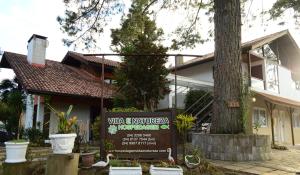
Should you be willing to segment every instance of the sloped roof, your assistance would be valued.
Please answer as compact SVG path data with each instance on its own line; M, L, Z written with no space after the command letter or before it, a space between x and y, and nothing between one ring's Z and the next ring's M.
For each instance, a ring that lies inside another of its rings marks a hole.
M266 93L260 92L261 91L251 90L255 92L255 94L263 97L269 101L274 103L277 104L281 105L292 106L298 108L300 107L300 102L298 101L292 100L287 98L281 97Z
M34 93L51 94L72 96L85 97L97 98L101 98L101 94L102 84L100 80L89 74L80 70L80 69L58 62L50 60L46 60L46 67L38 67L30 65L27 61L27 56L20 54L8 52L4 52L3 57L0 63L1 67L9 68L13 69L18 79L21 83L23 87L29 93ZM103 98L111 98L114 92L114 86L105 83Z
M291 40L293 45L294 43L297 48L298 48L297 44L296 43L290 34L288 30L285 30L278 32L268 35L262 37L249 41L242 43L242 49L243 51L247 51L260 47L285 35L289 35L288 36ZM213 61L214 57L214 53L210 53L208 54L201 56L203 57L198 57L183 63L183 64L177 66L177 68L178 70L187 68L195 65L204 63L205 62ZM172 67L171 70L174 70L174 67Z
M62 63L66 63L69 59L75 59L79 61L94 63L98 64L102 64L102 60L101 57L91 56L86 56L80 53L69 51L66 55L62 61ZM112 60L104 59L104 64L112 67L117 67L121 64L120 63Z

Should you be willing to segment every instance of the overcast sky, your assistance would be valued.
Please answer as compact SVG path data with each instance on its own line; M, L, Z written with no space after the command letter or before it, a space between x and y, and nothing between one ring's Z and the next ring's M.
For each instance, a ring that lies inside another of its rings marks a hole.
M61 41L63 37L63 33L60 31L58 23L56 21L56 17L64 13L64 5L62 0L0 0L0 19L1 23L0 32L0 46L1 50L19 53L23 54L27 54L27 42L32 34L39 34L48 37L49 43L46 58L58 61L61 61L66 52L71 49L64 46ZM300 40L300 33L295 28L294 22L291 17L291 12L287 12L286 17L282 20L274 22L265 27L261 25L267 23L267 19L257 17L253 27L249 27L246 20L242 21L245 25L243 26L242 39L244 41L254 39L258 37L285 29L289 29L299 46ZM162 10L157 19L157 25L163 28L166 33L170 32L180 23L185 19L184 15L180 13L173 14ZM110 46L110 28L114 28L118 26L119 20L119 16L112 19L109 26L105 29L105 33L101 38L100 50L96 52L111 53L109 46ZM254 1L249 9L250 3L246 5L246 12L250 21L251 17L251 14L259 12L262 8L266 9L270 7L275 0L252 0ZM188 49L181 51L174 51L175 53L194 54L204 54L213 51L213 42L209 42L198 46L194 49ZM7 78L11 78L14 76L13 72L6 69L1 69L0 76L0 80ZM205 30L208 25L206 21L202 21L203 24L201 29ZM286 26L278 26L277 24L282 21L286 22Z

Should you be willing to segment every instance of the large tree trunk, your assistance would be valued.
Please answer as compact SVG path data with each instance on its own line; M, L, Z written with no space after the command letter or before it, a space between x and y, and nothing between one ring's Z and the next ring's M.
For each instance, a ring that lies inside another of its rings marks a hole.
M243 87L242 82L241 52L241 17L240 0L214 0L214 4L215 14L214 18L215 28L215 47L214 76L214 114L211 131L212 133L229 134L235 134L244 132L244 127L242 114L240 99L241 101Z

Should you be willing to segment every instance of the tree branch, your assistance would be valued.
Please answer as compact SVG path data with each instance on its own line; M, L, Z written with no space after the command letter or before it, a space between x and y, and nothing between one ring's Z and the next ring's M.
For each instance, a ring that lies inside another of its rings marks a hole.
M198 16L199 16L199 13L202 7L202 4L203 0L201 0L200 4L197 11L196 15L193 22L191 24L187 31L187 33L190 33L191 30L194 25L196 24Z
M85 12L84 11L85 14L80 15L80 16L73 20L73 22L74 22L85 16L91 12L92 10L96 9L98 5L100 2L100 0L98 0L93 7L88 10Z
M156 0L152 0L144 9L142 13L143 15L150 7L151 6L156 2L158 1Z
M100 13L103 7L105 0L103 0L100 7L98 11L95 19L92 25L79 36L74 40L70 42L73 43L77 41L77 40L81 38L89 31L93 28L98 20L98 19L100 15Z

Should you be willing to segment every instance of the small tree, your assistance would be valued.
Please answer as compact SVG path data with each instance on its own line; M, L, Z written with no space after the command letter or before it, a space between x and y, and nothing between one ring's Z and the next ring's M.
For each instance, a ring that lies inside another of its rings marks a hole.
M16 133L17 139L19 139L22 126L21 125L21 119L23 115L23 111L25 107L25 94L18 82L16 78L12 80L6 79L1 82L0 85L0 96L2 105L0 106L1 114L0 121L1 119L4 123L7 131L11 133L14 132ZM15 124L18 123L17 125Z
M188 130L192 128L195 124L195 120L196 118L191 115L180 114L176 116L175 124L180 135L181 135L183 143L183 157L185 157L186 153L186 144L187 134Z
M162 99L169 90L167 86L167 81L166 76L168 75L168 71L164 65L167 61L167 57L165 55L168 49L159 44L163 33L161 29L157 28L154 20L152 20L147 16L148 12L144 10L147 5L147 1L142 1L134 0L132 5L126 18L122 19L121 28L112 30L112 45L114 50L125 55L137 55L144 54L144 56L124 56L122 65L116 70L115 74L117 82L117 86L119 87L121 95L126 103L127 104L132 104L140 109L149 110L153 110L157 105L160 99ZM123 107L130 107L126 105Z

